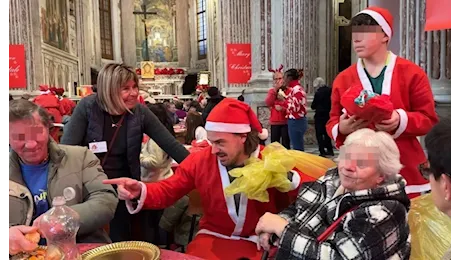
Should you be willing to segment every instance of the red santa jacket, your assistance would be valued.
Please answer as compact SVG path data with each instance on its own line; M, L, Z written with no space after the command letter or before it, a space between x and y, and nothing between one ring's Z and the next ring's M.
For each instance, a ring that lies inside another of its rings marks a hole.
M417 137L426 135L434 125L438 122L438 118L435 109L434 99L428 78L424 71L417 65L407 60L390 53L390 60L385 71L382 89L382 94L390 95L394 107L400 116L400 123L397 129L392 134L399 149L401 155L400 159L404 167L401 171L402 176L407 180L406 193L418 193L424 191L430 190L429 185L419 172L418 166L426 160L424 152ZM334 81L331 100L332 104L330 115L330 119L327 124L327 129L329 136L335 140L337 148L342 145L346 137L339 132L339 117L346 112L340 103L341 96L352 85L361 83L364 89L368 90L372 90L372 86L366 74L360 59L358 62L340 73ZM369 128L375 128L371 124Z
M62 113L59 100L54 94L50 93L45 93L36 97L33 101L33 102L42 107L46 109L49 114L54 117L54 123L62 123Z
M60 110L62 114L62 116L66 115L71 116L73 111L73 110L76 106L75 102L67 98L63 98L59 101L60 103Z
M259 219L266 212L278 213L289 205L296 197L300 183L314 180L302 173L294 172L292 183L292 192L282 193L273 188L268 190L270 201L266 203L250 200L241 193L238 211L233 196L227 198L224 194L224 189L231 183L226 168L219 163L217 157L211 153L211 146L201 151L189 155L179 166L172 177L160 182L143 184L141 196L138 206L134 209L131 202L126 202L129 211L133 214L138 212L141 208L148 209L162 209L168 207L196 188L200 195L204 214L200 222L200 233L212 235L218 237L236 240L241 239L256 242L255 229ZM260 156L259 150L263 147L259 146L252 156Z

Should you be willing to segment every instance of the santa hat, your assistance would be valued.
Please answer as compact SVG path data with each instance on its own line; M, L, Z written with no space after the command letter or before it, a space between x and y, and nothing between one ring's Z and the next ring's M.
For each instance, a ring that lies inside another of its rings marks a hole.
M366 14L370 16L380 25L387 36L388 36L390 40L393 34L393 17L391 13L387 9L379 7L374 6L370 6L357 14Z
M259 138L263 140L267 139L268 135L268 131L261 126L256 115L248 104L231 98L226 98L215 106L207 118L205 128L206 130L211 131L230 133L248 133L255 129L259 134Z
M62 96L64 94L65 90L62 88L55 88L54 90L55 94Z
M49 89L48 85L39 85L39 90L44 92L49 90Z

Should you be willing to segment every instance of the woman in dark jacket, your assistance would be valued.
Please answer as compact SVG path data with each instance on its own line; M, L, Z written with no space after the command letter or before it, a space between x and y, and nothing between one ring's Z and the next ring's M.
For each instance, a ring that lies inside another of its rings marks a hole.
M205 122L206 124L206 120L209 114L215 106L225 98L220 93L219 89L216 87L210 87L208 91L208 95L210 96L204 109L202 115Z
M152 112L145 106L139 105L138 100L139 91L137 74L130 68L122 64L108 64L99 73L97 83L97 93L83 98L76 107L69 123L69 131L64 132L61 142L62 144L88 146L98 157L105 172L109 178L129 177L140 180L140 159L141 145L144 133L157 143L166 153L179 163L187 157L189 153L171 134ZM110 224L110 236L113 242L132 240L131 227L131 217L126 208L124 202L120 202L114 217Z

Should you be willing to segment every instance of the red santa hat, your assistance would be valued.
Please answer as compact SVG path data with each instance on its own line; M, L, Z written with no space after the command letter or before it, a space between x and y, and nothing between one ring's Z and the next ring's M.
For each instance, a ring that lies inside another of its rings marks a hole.
M379 7L375 6L371 6L356 14L366 14L372 17L382 28L385 33L385 34L389 37L390 41L393 34L393 17L389 10Z
M64 94L65 90L62 88L55 88L54 91L55 94L63 96L62 95Z
M209 115L206 121L205 130L212 131L230 133L248 133L255 129L259 134L259 138L263 140L267 139L268 135L268 131L261 126L256 115L248 104L231 98L226 98L215 106Z
M49 90L49 89L48 85L39 85L39 90L44 92Z

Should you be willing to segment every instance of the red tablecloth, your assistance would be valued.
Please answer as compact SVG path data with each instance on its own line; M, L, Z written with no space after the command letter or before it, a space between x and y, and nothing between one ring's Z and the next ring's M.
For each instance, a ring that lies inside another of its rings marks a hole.
M192 256L173 251L161 249L160 256L160 260L201 260L203 259L199 258ZM103 245L105 244L78 244L78 248L79 248L81 254L82 254L87 251Z

